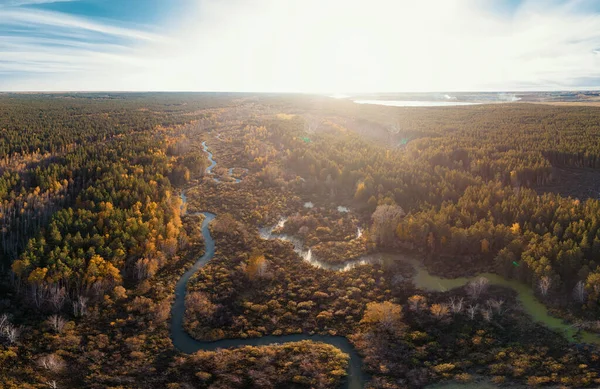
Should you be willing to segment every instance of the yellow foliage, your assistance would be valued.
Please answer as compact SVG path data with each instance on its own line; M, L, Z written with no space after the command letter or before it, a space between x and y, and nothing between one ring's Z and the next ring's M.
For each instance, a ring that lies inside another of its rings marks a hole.
M443 363L435 366L433 366L433 370L437 372L438 373L447 373L455 369L455 365L450 363Z
M268 266L266 258L261 254L255 253L249 260L245 270L248 277L252 280L265 276Z
M461 373L459 374L458 374L454 377L456 381L460 382L464 382L464 383L472 381L473 377L470 374L466 373Z
M489 252L489 248L490 244L488 240L484 238L484 239L481 240L481 252L483 253L487 253Z
M28 282L32 284L40 284L43 282L48 270L47 268L36 268L30 273L28 278Z
M427 244L429 248L434 249L435 247L435 238L432 232L431 231L428 235L427 240Z
M275 115L278 119L285 120L290 120L297 116L294 114L279 113Z
M366 186L364 182L360 182L357 186L357 187L354 198L357 200L359 200L363 199L366 193Z
M408 300L408 304L409 310L414 311L419 311L425 309L427 305L427 301L425 297L420 295L412 295Z
M532 376L527 378L527 385L533 387L540 386L548 383L551 382L551 378L546 376Z
M113 290L113 295L116 300L127 298L127 296L126 289L122 286L118 285L120 286L116 286Z
M432 304L430 308L430 311L433 316L440 319L448 315L449 313L449 309L447 305L443 304Z
M520 232L520 227L519 223L514 223L511 227L511 232L515 234L519 234Z
M391 325L399 322L402 318L402 306L393 303L389 301L386 301L381 303L373 302L367 304L361 323L370 324L378 324Z
M119 270L115 267L109 262L105 261L100 255L93 255L89 262L86 270L85 279L86 283L91 284L106 279L111 280L116 282L120 282L121 278Z
M495 376L491 379L493 383L497 384L501 384L505 382L506 381L506 377L502 376Z
M17 260L13 262L12 267L11 265L12 270L18 278L21 278L24 274L27 269L28 265L24 260Z

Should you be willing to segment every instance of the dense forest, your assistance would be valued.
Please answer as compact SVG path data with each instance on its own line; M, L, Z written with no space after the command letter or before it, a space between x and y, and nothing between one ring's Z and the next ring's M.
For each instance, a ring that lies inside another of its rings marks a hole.
M560 181L566 171L586 171L586 177L600 178L600 108L515 104L443 108L398 108L361 105L323 97L231 94L95 94L9 95L0 96L0 203L2 281L0 307L0 383L6 388L336 388L357 383L356 377L345 378L352 357L332 345L308 339L265 346L247 346L185 353L173 346L170 333L176 282L208 249L201 210L217 215L208 226L215 246L214 256L192 275L185 297L184 329L196 340L209 341L305 334L348 338L362 359L366 388L419 388L438 381L485 382L497 385L596 387L600 384L598 346L551 330L529 318L514 290L494 285L482 277L451 290L439 292L419 287L413 263L401 259L409 256L436 275L451 278L489 272L525 283L554 315L581 329L600 332L600 205L593 180L575 194ZM207 150L217 164L210 168Z

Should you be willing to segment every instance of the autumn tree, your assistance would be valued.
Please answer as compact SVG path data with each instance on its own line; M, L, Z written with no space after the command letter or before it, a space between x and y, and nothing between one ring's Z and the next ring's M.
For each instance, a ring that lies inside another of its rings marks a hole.
M397 227L401 219L405 214L404 210L400 207L396 205L379 205L376 209L372 216L372 221L373 221L371 233L376 243L384 247L388 247L392 245Z
M542 276L538 281L538 287L542 296L546 296L548 293L552 284L550 277L546 276Z
M216 232L228 234L234 234L237 230L238 224L234 217L230 214L226 213L225 214L219 215L213 224L213 228Z
M263 254L258 252L254 252L249 259L244 269L245 273L250 280L255 280L263 278L267 275L268 267L268 262Z
M438 319L436 320L441 320L447 317L450 311L448 305L446 304L432 304L430 308L430 311L434 318Z
M361 323L369 325L380 325L386 329L390 329L397 325L401 322L403 316L402 311L402 306L396 304L389 301L386 301L381 303L373 302L367 304Z
M418 295L414 295L408 298L408 306L409 310L416 312L422 311L423 310L427 308L427 300L424 296Z
M185 303L186 309L186 314L196 315L207 320L211 320L213 316L217 309L217 306L211 302L207 294L199 291L194 291L186 295Z

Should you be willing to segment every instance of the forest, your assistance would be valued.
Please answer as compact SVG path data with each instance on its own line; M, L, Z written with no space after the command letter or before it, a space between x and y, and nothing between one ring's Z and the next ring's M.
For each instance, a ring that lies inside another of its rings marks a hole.
M318 96L230 94L115 94L0 95L0 221L1 225L0 386L8 388L382 388L422 388L434 383L484 383L497 386L598 387L600 382L600 219L600 200L595 188L600 176L600 109L518 103L442 108L405 108L362 105ZM492 283L484 273L521 283L573 336L534 320L523 303L521 291ZM420 269L442 279L474 278L447 290L432 290L419 282ZM181 349L175 335L177 298L184 298L183 329L194 352ZM582 172L591 179L575 190L562 181L566 172ZM177 284L190 273L181 296Z

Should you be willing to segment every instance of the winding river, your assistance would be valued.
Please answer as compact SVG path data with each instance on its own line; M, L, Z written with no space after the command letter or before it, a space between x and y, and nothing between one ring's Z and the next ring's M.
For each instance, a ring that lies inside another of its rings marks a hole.
M416 274L413 279L416 286L421 289L435 291L445 291L466 285L470 281L479 277L486 277L491 285L497 285L514 289L517 293L517 298L526 313L531 316L534 321L539 322L551 329L564 334L567 339L573 342L579 342L600 345L600 335L586 331L579 331L580 340L574 338L578 331L574 326L564 322L562 319L554 317L550 315L546 306L537 299L532 288L525 284L516 280L510 280L493 273L485 273L469 278L464 277L451 279L438 277L430 274L421 263L417 259L406 256L394 254L389 254L382 257L394 260L401 260L412 264L416 270Z
M209 226L216 215L208 212L201 212L205 217L201 227L205 243L205 253L195 262L191 268L184 273L175 286L175 299L171 311L171 337L174 347L185 353L193 353L199 350L207 350L211 351L222 348L249 346L261 346L308 340L326 343L334 346L346 353L350 358L344 388L349 389L360 389L364 387L368 377L362 370L362 360L354 348L345 337L339 336L298 334L279 336L265 336L260 338L244 339L226 339L215 341L200 341L193 338L186 332L183 325L185 309L185 297L188 281L197 270L208 263L215 253L215 242L210 233ZM182 192L181 199L186 200L185 194Z
M212 170L216 167L217 163L213 158L213 154L208 150L208 146L206 145L206 141L204 141L203 143L202 141L203 151L207 153L209 162L212 163L205 170L206 174L213 175L214 177L214 173ZM217 179L219 178L213 177L214 182L218 182L221 180Z
M301 240L295 237L285 234L274 233L275 228L281 228L285 223L286 219L284 218L279 221L277 225L273 227L260 228L259 231L261 238L266 239L277 239L292 243L294 247L294 251L305 261L317 268L335 271L348 271L358 266L381 262L381 254L368 255L355 259L349 260L340 264L333 264L321 260L312 254L311 248L306 248ZM357 238L362 237L362 230L358 227L357 234Z
M244 168L237 168L231 167L233 168L229 168L228 173L230 177L234 178L236 184L241 182L241 179L239 178L233 177L233 170L235 169L242 170L245 175L248 171L248 169Z
M263 239L280 239L292 243L296 252L301 258L315 267L335 271L348 271L357 266L368 264L401 261L411 264L416 271L412 280L418 289L441 292L464 286L471 281L481 277L488 278L489 284L511 288L517 292L517 299L526 313L535 321L543 324L549 328L563 334L570 341L600 345L600 335L589 331L579 330L571 324L565 322L561 319L550 315L547 308L535 295L533 289L526 284L516 280L507 279L497 274L491 273L484 273L471 277L449 278L443 278L430 274L421 262L415 258L400 254L383 254L369 255L340 264L331 264L321 261L313 255L310 248L306 249L300 239L284 234L277 234L272 231L283 226L285 219L281 219L276 227L260 229L260 234ZM356 236L362 235L360 228Z
M220 182L219 178L214 177L214 173L212 170L216 167L217 163L213 158L213 153L208 150L208 146L206 145L206 141L202 142L203 151L207 153L208 159L211 164L205 169L205 173L213 176L213 180L216 182ZM234 179L235 183L240 183L241 179L233 177L233 170L238 169L243 170L244 174L248 172L248 168L235 168L233 167L228 169L228 175ZM219 136L215 137L220 140Z
M362 370L362 360L354 348L345 337L337 336L297 334L246 339L226 339L215 341L202 341L192 338L184 329L185 298L188 281L197 270L208 263L215 255L215 242L210 233L209 226L217 215L207 212L201 212L205 217L201 227L205 245L205 253L197 259L191 268L184 273L175 286L175 298L171 311L171 337L174 347L185 353L193 353L199 350L215 350L223 348L247 346L261 346L308 340L322 342L335 346L350 356L346 379L344 383L344 389L362 389L366 384L368 377ZM417 271L413 281L418 288L435 291L443 291L463 286L475 277L465 278L446 279L431 275L418 260L407 256L383 254L379 257L368 257L340 265L330 265L312 258L312 252L304 249L301 241L292 237L273 233L274 228L260 230L260 235L266 239L280 239L290 241L303 259L314 266L335 271L343 271L358 265L384 260L405 261L413 265ZM487 277L491 284L513 288L517 293L524 310L536 320L555 330L564 332L571 341L577 331L571 326L549 315L545 306L537 300L531 288L517 281L509 280L495 274L488 273L477 275ZM580 335L584 343L600 344L600 336L581 330ZM211 165L205 170L209 174L213 174L212 169L217 165L207 147L203 141L204 151L208 154ZM181 196L184 203L188 200L184 191ZM282 226L285 222L283 218L278 225ZM213 177L216 182L220 181Z
M346 379L344 380L343 389L363 389L369 377L362 371L362 360L354 348L346 338L341 336L297 334L276 336L266 336L258 338L244 339L226 339L215 341L202 341L194 339L185 330L183 325L185 313L185 298L188 282L198 269L205 265L215 256L215 242L210 233L209 226L217 215L207 212L196 213L205 216L201 229L205 244L205 252L183 275L178 281L175 287L175 298L171 311L171 337L174 347L185 353L193 353L200 350L206 350L211 351L224 348L248 346L262 346L309 340L330 344L349 355L349 360ZM212 169L217 165L205 142L202 142L204 151L207 152L211 165L206 169L206 173L213 174ZM187 197L184 190L180 195L183 202L187 202ZM233 169L229 169L230 175ZM213 177L217 182L219 180Z

